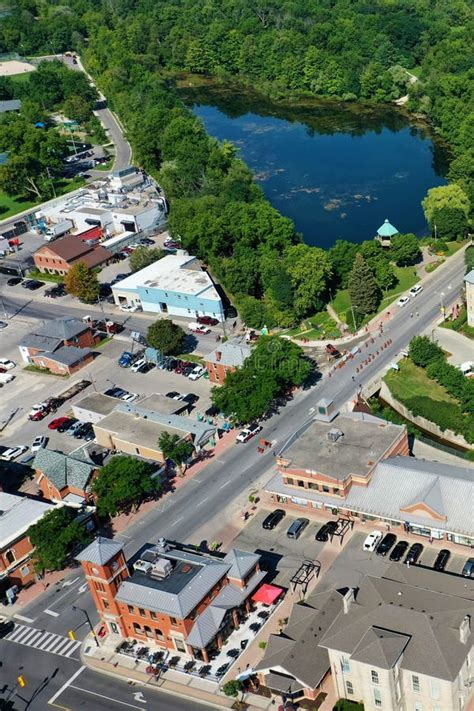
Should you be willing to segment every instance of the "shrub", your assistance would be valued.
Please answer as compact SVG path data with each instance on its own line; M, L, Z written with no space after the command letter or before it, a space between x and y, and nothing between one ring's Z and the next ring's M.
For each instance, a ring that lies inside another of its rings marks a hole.
M409 345L409 353L412 361L417 365L421 367L426 368L428 364L436 360L444 357L443 351L437 344L432 342L427 336L417 336L412 339Z

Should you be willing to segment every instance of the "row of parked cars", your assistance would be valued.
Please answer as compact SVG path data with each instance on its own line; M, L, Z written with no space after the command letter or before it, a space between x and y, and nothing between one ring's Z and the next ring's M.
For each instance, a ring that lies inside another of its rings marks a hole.
M148 361L144 357L144 351L142 350L134 354L125 350L119 358L118 363L120 367L126 368L130 368L131 372L144 374L150 371L156 367L159 369L184 375L193 381L197 380L206 373L206 369L202 366L193 362L185 361L171 357L166 357L157 365Z

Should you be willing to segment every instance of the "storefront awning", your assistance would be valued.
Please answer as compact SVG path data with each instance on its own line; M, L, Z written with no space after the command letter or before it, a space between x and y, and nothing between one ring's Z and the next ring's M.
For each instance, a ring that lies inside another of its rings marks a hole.
M256 592L252 597L253 602L260 602L266 604L271 604L283 593L283 589L279 587L268 584L263 584Z

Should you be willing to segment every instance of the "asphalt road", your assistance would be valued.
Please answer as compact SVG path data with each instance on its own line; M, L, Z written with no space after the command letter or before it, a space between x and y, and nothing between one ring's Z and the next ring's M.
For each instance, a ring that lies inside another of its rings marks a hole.
M361 376L355 372L370 352L375 352L377 344L366 348L332 378L325 377L316 385L300 393L284 408L267 422L262 434L266 439L274 442L274 451L282 447L289 437L309 424L314 415L314 409L318 399L327 398L340 408L356 394L357 387L372 380L392 362L413 336L431 328L440 314L441 302L448 308L458 294L464 272L463 254L461 250L430 278L421 294L404 309L398 309L386 326L382 340L392 339L392 344L363 369ZM225 507L245 492L272 467L271 453L257 454L255 441L229 449L220 460L213 461L183 487L161 501L155 507L127 529L122 537L126 554L129 558L145 544L161 536L184 542L207 524L209 530L220 530ZM63 634L75 624L76 615L70 607L78 602L96 620L95 610L79 569L69 576L69 586L53 586L21 613L30 619L32 625ZM1 642L8 645L9 663L20 664L23 658L23 650L13 643ZM118 688L116 682L104 679L104 686L112 691ZM167 707L178 708L174 700L167 703ZM79 700L75 698L73 709L80 708ZM32 652L39 658L45 654L39 650ZM29 708L40 709L35 701ZM410 318L411 308L415 314Z

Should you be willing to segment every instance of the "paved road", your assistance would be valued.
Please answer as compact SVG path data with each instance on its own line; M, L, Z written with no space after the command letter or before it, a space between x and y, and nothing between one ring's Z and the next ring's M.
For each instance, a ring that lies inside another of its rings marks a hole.
M256 451L255 441L245 445L232 448L221 459L212 462L193 479L171 496L157 503L156 507L127 529L122 538L127 557L131 557L147 542L156 540L160 536L185 542L206 524L209 530L218 530L222 525L223 512L228 504L244 493L272 467L272 454L259 455ZM359 382L368 382L381 372L408 343L413 336L431 327L440 314L440 302L449 307L456 297L464 273L463 254L457 253L449 261L416 299L413 319L408 310L399 310L385 328L384 340L391 338L393 343L355 377L355 370L371 351L375 352L376 345L366 349L338 373L337 377L324 378L314 387L302 392L277 415L272 417L264 428L262 436L275 442L275 449L280 448L295 432L305 427L312 419L316 402L323 397L334 401L338 408L354 396ZM79 569L70 575L71 584L67 587L54 586L21 612L30 619L32 625L62 635L75 624L76 615L70 607L78 602L96 619L95 611ZM21 655L14 643L8 643L10 658L20 662ZM43 656L42 651L36 651L37 656Z

